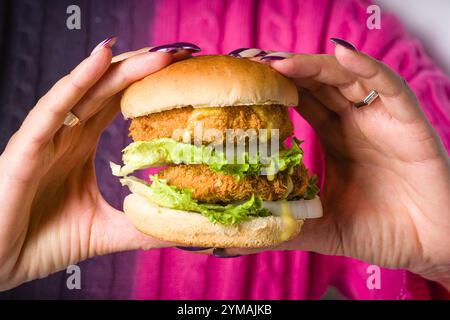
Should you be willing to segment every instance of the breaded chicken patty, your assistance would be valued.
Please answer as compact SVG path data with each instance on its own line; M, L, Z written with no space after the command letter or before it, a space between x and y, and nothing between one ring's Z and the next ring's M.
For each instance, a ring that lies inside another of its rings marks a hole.
M241 130L255 129L257 135L260 129L267 129L270 135L270 129L278 129L281 141L292 135L293 128L289 116L288 108L284 106L274 105L268 105L266 106L242 106L201 108L185 107L152 114L132 119L130 127L130 135L134 141L143 140L151 140L157 138L173 138L179 141L183 141L183 136L181 132L189 134L191 143L194 138L194 128L201 128L202 142L220 142L224 140L226 129L243 129ZM216 133L220 133L222 138L217 137Z
M254 194L264 200L273 201L287 198L288 199L304 194L308 185L309 179L307 169L302 165L295 167L292 176L285 172L281 172L276 175L273 180L269 181L266 176L250 176L243 178L238 181L234 177L211 171L207 165L198 165L173 165L169 166L159 173L158 177L162 179L166 179L168 184L183 189L188 188L193 190L193 198L200 201L209 203L237 201L250 198Z

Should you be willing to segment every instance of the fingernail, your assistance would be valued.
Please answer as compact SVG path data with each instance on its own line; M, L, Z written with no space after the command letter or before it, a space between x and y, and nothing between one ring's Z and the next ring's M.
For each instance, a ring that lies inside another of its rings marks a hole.
M272 52L266 55L261 58L262 61L270 61L283 60L287 58L292 57L294 54L287 52Z
M256 48L241 48L234 50L227 54L234 57L243 58L247 58L264 56L267 54L266 52L260 49Z
M188 251L201 251L211 249L211 247L188 247L179 246L175 247L181 250Z
M227 254L225 249L223 248L214 248L212 253L213 255L214 256L218 258L232 258L239 257L242 255L229 255Z
M180 48L176 47L171 44L167 44L169 45L162 45L154 47L149 50L149 52L160 52L175 53L181 50Z
M195 52L200 52L201 50L202 49L198 46L194 44L187 42L177 42L173 44L171 44L179 48L192 51Z
M344 47L353 51L358 51L355 46L348 42L342 39L338 38L330 38L330 41L335 44L338 45L340 45Z
M95 47L91 53L91 55L101 49L105 47L110 47L110 48L114 46L114 45L117 41L117 37L113 36L104 40Z
M178 52L182 50L188 50L194 52L200 52L201 50L199 47L194 44L185 42L179 42L175 43L157 46L150 49L149 52L161 52L174 53Z

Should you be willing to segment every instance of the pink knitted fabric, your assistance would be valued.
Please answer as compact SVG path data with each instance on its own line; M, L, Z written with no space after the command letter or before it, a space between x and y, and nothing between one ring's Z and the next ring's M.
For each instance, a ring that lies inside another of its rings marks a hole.
M267 0L260 1L246 0L213 1L207 0L189 1L165 0L156 2L155 23L151 31L154 44L162 44L180 41L188 41L199 45L205 54L226 53L240 47L254 47L271 50L307 53L333 53L334 47L329 41L329 37L340 37L353 43L361 50L387 63L407 80L418 96L427 115L449 150L450 144L450 82L428 59L418 41L408 36L397 19L388 13L382 13L382 29L369 31L366 26L368 1L288 0L283 1ZM135 298L140 299L319 299L330 285L334 286L350 299L428 299L439 296L438 287L434 284L406 271L381 269L381 289L369 290L366 284L368 276L367 270L368 264L347 257L335 257L305 252L266 252L255 255L231 259L220 259L210 256L187 253L176 249L142 251L139 255L135 286ZM317 139L309 125L296 114L292 113L296 136L305 141L305 164L321 178L324 166ZM441 291L440 297L445 297L445 291Z

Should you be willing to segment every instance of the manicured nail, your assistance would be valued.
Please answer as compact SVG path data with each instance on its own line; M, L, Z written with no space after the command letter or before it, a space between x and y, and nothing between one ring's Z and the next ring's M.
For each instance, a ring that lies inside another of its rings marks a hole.
M214 248L212 253L215 257L220 258L232 258L239 257L242 255L229 255L227 254L225 249L223 248Z
M234 57L243 58L248 58L264 56L267 54L266 52L260 49L256 48L241 48L234 50L227 54Z
M261 61L270 61L283 60L287 58L292 57L294 54L287 52L272 52L266 55L261 58Z
M179 246L175 247L181 250L188 251L201 251L211 249L211 247L188 247Z
M338 38L330 38L330 41L335 44L338 45L340 45L344 47L353 51L358 51L355 46L348 42L342 39Z
M178 52L182 50L188 50L194 52L200 52L201 50L199 47L194 44L185 42L179 42L175 43L157 46L150 49L149 52L161 52L174 53Z
M172 45L182 49L188 50L196 53L201 51L201 48L198 46L194 44L186 42L175 42L177 43L173 43Z
M114 46L114 45L117 41L117 37L113 36L104 40L95 47L91 53L91 55L101 49L105 47L109 47L110 48Z
M149 50L149 52L160 52L175 53L181 50L181 49L174 46L170 44L168 45L162 45L154 47Z

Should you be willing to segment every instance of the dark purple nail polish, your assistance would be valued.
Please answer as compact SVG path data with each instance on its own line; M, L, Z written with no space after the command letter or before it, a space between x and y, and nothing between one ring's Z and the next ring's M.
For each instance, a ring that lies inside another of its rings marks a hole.
M200 52L201 50L201 48L194 44L186 42L175 42L177 43L173 43L172 45L178 48L179 48L192 51L195 52Z
M188 50L194 52L200 52L201 50L199 47L194 44L185 42L179 42L175 43L164 45L157 46L153 48L150 49L149 52L161 52L174 53L178 52L182 50Z
M250 49L248 48L238 48L240 49L236 49L228 53L228 55L235 57L240 57L239 53L243 51Z
M260 59L263 61L270 61L283 60L287 58L288 57L275 56L275 55L273 56L265 56Z
M250 58L263 56L267 54L266 52L260 49L256 48L240 48L234 50L227 54L234 57L243 58Z
M91 55L97 52L101 49L105 47L109 47L110 48L114 46L114 45L117 41L117 37L113 36L106 39L101 42L95 47L91 53Z
M160 52L175 53L181 50L182 49L171 44L167 44L169 45L162 45L154 47L149 50L149 52Z
M344 47L353 51L358 51L355 46L348 42L342 39L338 38L330 38L330 41L335 44L338 45L340 45Z
M188 251L201 251L211 249L210 247L188 247L179 246L175 247L181 250Z
M112 43L114 42L112 41L117 39L115 38L117 37L114 36L110 37L104 40L99 46L99 48L104 48L102 47L110 46L110 47L116 42Z
M287 58L294 56L294 54L293 53L285 52L271 52L261 58L261 61L270 61L283 60Z
M213 255L214 256L218 258L234 258L242 256L240 255L228 255L226 254L226 250L223 248L214 248L212 253Z

